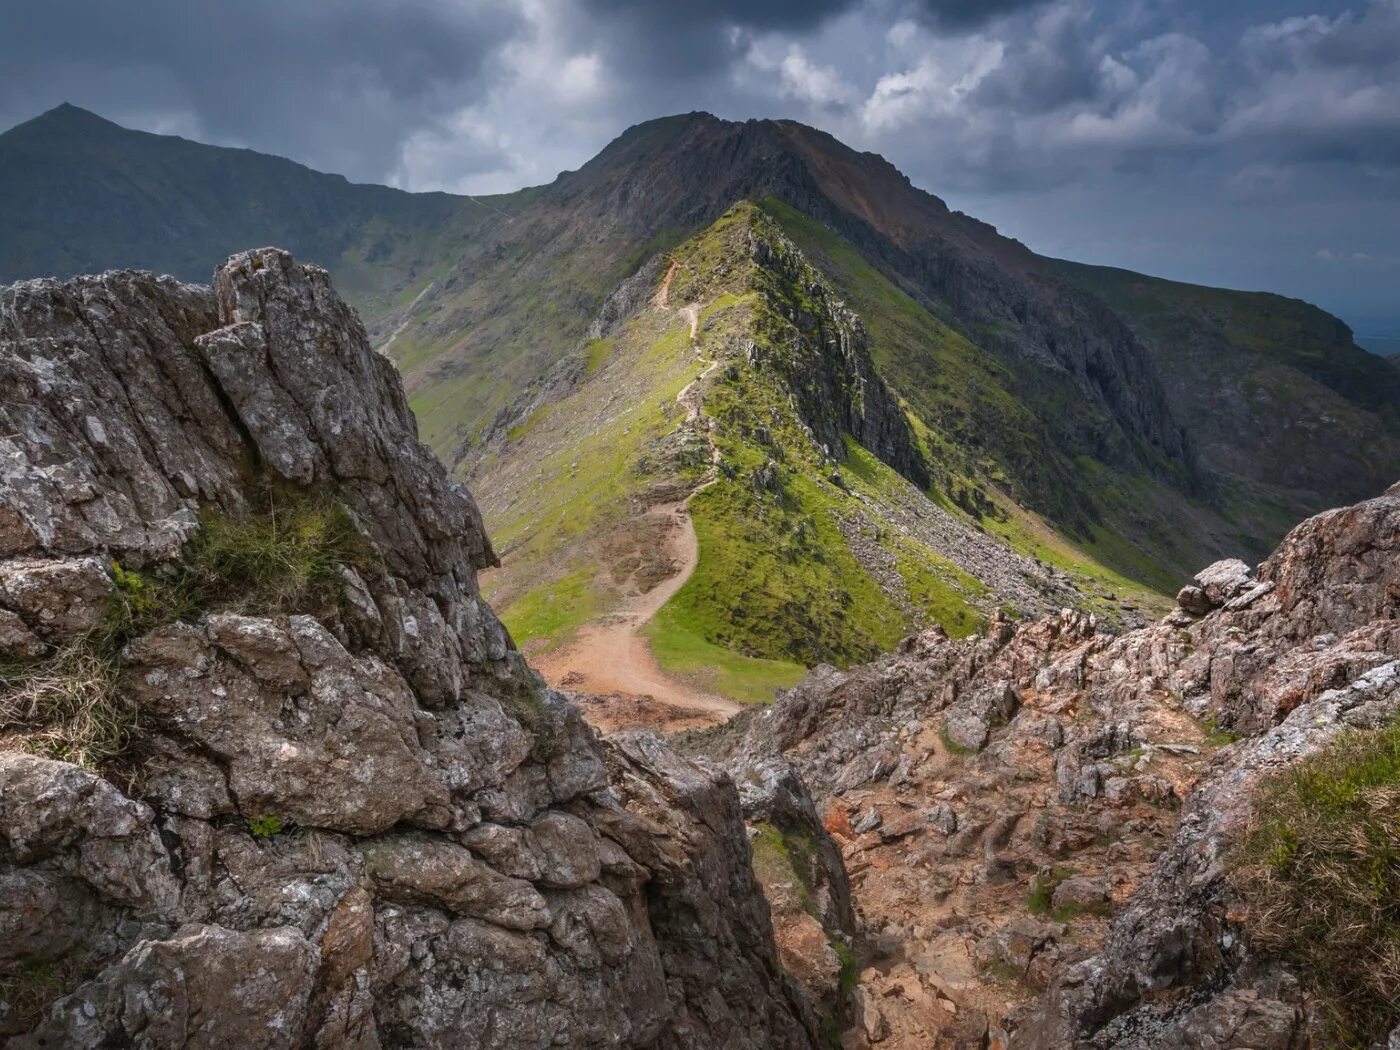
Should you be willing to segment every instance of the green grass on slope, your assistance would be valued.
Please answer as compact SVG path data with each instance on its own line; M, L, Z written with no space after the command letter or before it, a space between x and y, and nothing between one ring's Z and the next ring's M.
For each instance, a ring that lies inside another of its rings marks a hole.
M907 400L925 427L932 457L945 473L972 475L983 456L998 461L1043 451L1034 417L1010 392L1011 376L1001 364L927 310L868 263L854 246L815 220L781 202L768 198L761 206L801 248L810 261L828 277L862 319L869 334L869 348L878 372Z
M1243 929L1253 954L1282 959L1316 999L1331 1030L1328 1046L1375 1046L1393 1026L1400 987L1400 825L1395 816L1400 790L1400 723L1385 728L1342 733L1327 748L1266 780L1254 804L1255 818L1233 862L1232 881L1248 907Z
M559 640L596 615L598 600L592 586L594 571L584 567L555 580L547 580L525 594L502 610L501 619L517 643L540 639L549 643Z
M688 330L682 318L672 318L658 334L655 317L629 332L596 374L597 385L586 384L568 398L541 409L511 431L508 461L484 464L478 490L495 543L510 554L510 577L504 589L490 595L518 643L538 639L551 643L607 607L609 598L592 543L628 518L632 498L652 482L648 450L657 439L674 430L684 416L674 397L700 370L689 354ZM611 404L600 392L630 383L627 392Z
M897 572L903 580L910 601L920 612L919 620L910 626L938 623L951 637L966 637L981 628L984 618L972 603L973 599L987 599L991 591L987 586L923 543L890 528L881 540L894 555ZM848 436L844 478L854 491L868 496L878 505L899 500L897 488L910 484Z
M710 691L747 703L771 702L776 690L794 685L806 674L807 668L799 663L750 657L709 641L695 633L684 622L684 611L674 603L668 603L654 618L645 631L659 665L665 670Z
M907 571L905 586L914 601L925 605L921 615L911 618L873 578L848 545L837 519L861 509L877 515L881 486L902 483L889 468L852 443L848 457L859 480L876 497L874 510L824 479L832 471L803 428L784 389L771 371L736 362L729 373L713 382L706 395L705 412L718 425L714 436L723 456L725 475L690 502L700 548L697 571L667 606L666 625L735 653L799 664L859 662L889 649L916 624L935 617L956 634L974 630L978 618L959 591L940 579L934 568L953 569L925 548L883 540L896 564ZM727 322L735 339L758 341L769 358L781 353L796 331L765 296L751 296L741 308L714 314L716 328ZM746 204L729 213L712 236L699 241L687 274L700 274L743 251L751 229L761 236L777 235L761 212ZM758 486L754 475L772 468L778 479L773 489ZM737 243L727 243L723 231L735 227Z
M1054 517L1059 532L1074 534L1066 549L1081 548L1070 571L1125 591L1142 592L1144 587L1174 592L1181 578L1204 563L1203 556L1166 517L1179 498L1159 485L1055 452L1060 444L1018 391L1015 378L997 358L945 323L873 267L854 246L815 220L781 202L769 199L761 205L829 278L866 325L871 354L881 375L902 397L935 471L930 497L945 508L960 511L1009 541L1020 552L1035 555L1024 531L1005 519L1021 514L1019 504L1034 503ZM1068 418L1078 394L1067 385L1046 381L1035 393L1044 416ZM1128 539L1110 521L1132 522L1132 532L1151 544L1156 557ZM1011 492L1015 502L997 512L996 488Z
M584 345L585 379L576 392L516 424L505 447L481 466L478 493L499 549L508 552L508 580L493 583L491 596L517 640L556 643L585 621L613 608L612 577L598 553L636 513L628 504L650 485L697 485L705 476L704 445L691 450L674 434L685 418L674 397L713 358L726 362L704 382L704 409L722 456L722 473L689 502L699 546L698 568L646 629L653 651L664 670L743 701L766 700L819 661L848 666L887 651L912 629L938 622L954 637L977 631L994 602L987 587L902 528L900 514L918 514L921 497L909 482L848 437L844 457L835 463L818 448L799 417L780 368L751 362L740 348L756 342L763 363L793 352L793 340L811 338L823 328L804 333L791 318L824 310L823 297L811 293L817 274L800 270L792 296L753 266L752 239L780 237L770 218L751 205L741 205L676 251L671 303L700 303L699 358L690 351L688 327L681 312L645 309L612 338ZM1055 550L1083 581L1097 569L1099 590L1132 587L1066 546ZM915 432L926 445L957 443L914 418ZM932 317L908 300L912 320L937 325ZM958 514L955 503L936 491L930 496ZM1000 476L984 459L968 467ZM965 488L980 483L949 471Z
M1165 595L1179 587L1165 571L1157 568L1151 569L1154 585L1146 584L1109 568L1080 546L1057 532L1038 515L1017 506L1005 495L993 489L993 499L1004 513L984 523L988 531L997 535L1019 552L1068 573L1086 597L1086 604L1093 612L1110 613L1117 600L1125 598L1150 611L1165 613L1172 603Z
M742 654L807 664L861 662L891 648L905 633L904 617L850 553L830 512L832 501L810 480L798 473L788 477L784 502L751 491L747 470L741 480L721 482L695 497L691 507L702 556L694 574L672 600L674 622L697 635Z
M1187 333L1193 324L1213 329L1231 347L1295 369L1359 405L1387 418L1392 427L1400 428L1400 376L1381 359L1356 346L1341 323L1312 304L1270 293L1219 289L1166 280L1109 267L1060 262L1055 265L1072 280L1096 294L1116 310L1171 346L1170 341Z

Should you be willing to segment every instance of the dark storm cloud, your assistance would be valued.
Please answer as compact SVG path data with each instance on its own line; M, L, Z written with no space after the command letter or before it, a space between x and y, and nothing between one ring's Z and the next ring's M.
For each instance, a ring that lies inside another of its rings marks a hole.
M975 103L980 106L1011 109L1023 113L1045 112L1076 102L1088 102L1106 91L1105 73L1101 56L1096 54L1092 39L1095 29L1086 11L1067 9L1058 16L1041 19L1019 45L1015 61L1005 62L978 84L975 90Z
M884 153L918 182L1046 250L1193 278L1360 299L1390 297L1394 274L1373 261L1395 256L1392 231L1400 219L1400 0L743 0L679 3L674 0L253 0L217 5L207 0L38 0L0 16L0 128L67 100L132 126L273 152L362 180L476 193L542 182L584 161L631 122L703 107L726 117L785 116L821 126L856 147Z
M744 52L749 32L806 31L857 5L856 0L812 0L804 3L791 0L719 0L709 3L677 3L672 0L580 0L579 6L586 18L589 41L638 79L691 77L721 70Z
M688 76L720 69L746 53L754 33L792 32L801 33L813 30L840 15L863 11L878 19L914 18L931 25L961 30L981 25L1007 14L1040 6L1047 0L714 0L704 3L678 3L673 0L581 0L581 7L596 19L594 41L604 50L630 65L635 73Z
M412 0L387 4L369 0L341 0L335 3L287 3L283 0L243 0L231 5L185 0L143 0L138 4L103 0L47 0L6 16L0 41L0 106L13 121L66 99L118 118L126 114L150 114L151 121L193 130L207 138L244 143L361 177L381 176L404 134L460 102L460 92L478 80L495 49L520 28L520 17L507 5Z
M856 5L856 0L713 0L707 3L677 3L672 0L585 0L583 7L592 13L610 18L639 18L649 22L668 22L692 26L697 23L708 22L764 29L807 29L833 15Z
M963 28L982 25L998 17L1043 6L1045 0L914 0L914 12L940 26Z

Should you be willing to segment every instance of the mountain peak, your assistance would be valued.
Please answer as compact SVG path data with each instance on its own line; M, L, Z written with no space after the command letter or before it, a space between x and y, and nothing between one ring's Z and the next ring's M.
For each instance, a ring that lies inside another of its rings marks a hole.
M47 138L78 134L87 135L97 134L130 133L126 128L93 112L65 101L29 120L21 123L0 134L0 137L39 135Z

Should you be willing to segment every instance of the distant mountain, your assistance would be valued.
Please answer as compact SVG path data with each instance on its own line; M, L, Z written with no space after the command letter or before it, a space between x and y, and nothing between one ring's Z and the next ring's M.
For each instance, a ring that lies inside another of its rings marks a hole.
M83 111L63 106L0 136L0 280L135 265L199 278L232 250L272 242L328 267L404 375L424 439L476 487L507 564L486 586L519 635L550 644L633 588L652 509L713 480L690 504L702 542L695 576L721 597L701 602L695 583L668 606L693 653L714 645L750 660L849 662L885 648L907 627L933 618L958 631L1002 606L1031 611L1064 600L1088 602L1110 617L1153 606L1141 586L1165 592L1215 555L1263 554L1297 517L1383 489L1400 456L1400 370L1360 350L1341 321L1295 300L1200 288L1044 258L914 186L888 162L792 121L727 122L699 112L642 123L548 186L480 199L354 185L281 159L126 130ZM721 585L740 565L765 566L768 596ZM694 414L674 400L689 383ZM697 442L714 437L718 462Z
M434 259L450 253L480 218L493 215L492 204L439 193L414 194L379 186L357 185L286 160L248 150L213 147L178 138L129 130L67 103L0 135L0 283L35 276L67 276L135 265L189 280L208 281L213 265L236 250L271 244L292 246L301 257L335 270L338 283L372 314L391 308L394 294L422 278Z
M1391 361L1360 348L1347 325L1311 304L1277 295L1221 290L1168 281L1121 270L1066 262L1057 264L1065 276L1098 295L1132 327L1152 353L1171 408L1192 434L1203 465L1219 480L1221 505L1253 535L1270 535L1325 505L1361 500L1384 490L1400 470L1400 372Z

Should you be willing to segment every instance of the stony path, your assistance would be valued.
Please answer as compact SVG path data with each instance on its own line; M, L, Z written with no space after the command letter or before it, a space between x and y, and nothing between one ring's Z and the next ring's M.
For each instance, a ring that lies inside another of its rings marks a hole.
M647 696L677 708L704 711L727 716L741 709L736 701L705 691L667 674L659 666L641 630L689 578L698 562L698 541L683 501L655 506L647 513L666 518L665 544L674 573L647 592L627 600L619 611L581 627L573 643L531 659L534 665L551 684L579 692Z

